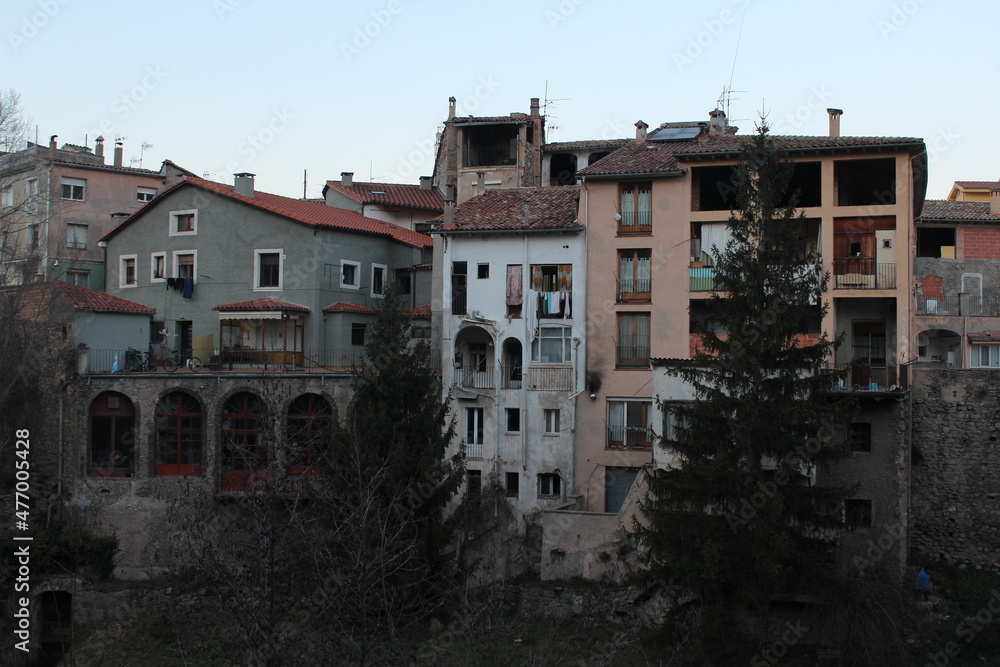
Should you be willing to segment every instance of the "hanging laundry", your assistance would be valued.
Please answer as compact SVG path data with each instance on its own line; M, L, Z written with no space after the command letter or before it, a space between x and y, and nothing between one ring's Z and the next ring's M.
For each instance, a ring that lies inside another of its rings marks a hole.
M183 285L182 298L192 298L193 292L193 279L189 277L184 279L183 280Z

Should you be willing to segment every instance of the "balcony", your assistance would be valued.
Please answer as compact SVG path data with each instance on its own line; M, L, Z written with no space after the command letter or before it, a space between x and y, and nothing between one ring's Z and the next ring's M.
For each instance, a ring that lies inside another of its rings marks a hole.
M303 351L262 350L243 347L238 349L224 349L218 354L213 350L193 350L194 355L202 361L201 373L287 371L321 373L356 371L364 361L365 353L362 347L340 349L308 348ZM78 349L78 368L81 375L119 373L130 376L166 373L162 361L165 355L158 355L155 350L148 365L127 365L138 370L126 372L127 362L135 352L127 349ZM182 365L178 372L189 373L190 369Z
M710 267L689 268L690 276L690 282L689 289L691 292L712 291L716 290L716 277L715 268Z
M1000 317L1000 296L990 295L981 295L961 293L953 296L930 297L919 296L917 300L917 315L944 316Z
M650 430L643 426L617 425L609 425L607 428L607 447L617 449L651 449L653 436Z
M518 364L514 365L507 365L501 366L501 388L506 389L521 389L523 385L523 368Z
M512 145L472 145L467 148L465 167L496 166L500 166L517 165L516 149L512 149Z
M875 258L853 257L851 258L833 259L834 289L896 289L896 263L876 263Z
M481 459L483 456L483 451L484 447L483 443L473 443L465 442L465 454L467 458L476 459Z
M454 386L457 387L473 389L491 389L495 388L493 370L455 369L454 370Z
M908 388L908 375L906 366L889 365L879 366L856 363L835 366L837 371L847 371L846 379L838 382L832 390L836 392L854 392L866 393L900 391Z
M640 210L638 211L625 211L620 214L621 218L618 224L618 231L619 235L648 235L652 233L652 214L651 210Z
M574 387L574 375L572 366L558 367L532 366L528 368L528 389L543 391L572 391Z
M616 343L616 368L634 368L645 369L649 367L650 353L650 347L649 343L634 344L635 343Z
M638 302L647 302L651 300L651 279L647 278L619 278L617 281L617 302L621 303Z

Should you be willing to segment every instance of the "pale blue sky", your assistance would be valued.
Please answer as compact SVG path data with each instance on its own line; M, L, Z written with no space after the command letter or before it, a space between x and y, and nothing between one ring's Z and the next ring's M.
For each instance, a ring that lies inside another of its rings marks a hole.
M744 133L752 131L759 110L766 110L777 134L827 134L827 107L843 108L842 135L922 136L931 152L929 198L945 198L952 181L1000 179L1000 138L987 117L996 104L1000 51L992 2L925 0L811 2L778 0L713 0L651 3L626 0L510 0L494 3L411 0L333 2L242 0L175 0L171 2L92 0L5 0L2 20L0 87L18 90L44 144L52 134L77 145L104 133L110 153L114 136L124 136L126 161L137 157L144 141L143 167L156 168L164 158L228 184L237 171L256 172L258 189L294 197L302 196L303 170L308 170L308 196L318 197L324 182L352 170L356 179L410 182L431 171L433 135L447 114L448 96L457 96L462 114L499 115L528 110L529 97L545 97L548 84L549 142L634 136L634 122L704 120L732 79L731 117Z

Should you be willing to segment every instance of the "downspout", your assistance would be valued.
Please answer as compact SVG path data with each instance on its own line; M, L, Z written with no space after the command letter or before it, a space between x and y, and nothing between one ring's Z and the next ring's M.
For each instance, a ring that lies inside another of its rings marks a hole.
M522 362L521 397L519 403L524 406L524 422L521 435L519 440L520 456L522 463L522 469L527 470L526 454L527 446L525 439L528 428L527 392L528 390L527 373L530 363L533 343L531 331L527 331L528 316L526 312L522 312L522 321L525 326L526 336L525 334L526 348L522 347ZM530 264L528 264L528 234L523 234L522 239L522 278L530 282L531 278ZM526 299L522 296L522 310L527 307ZM526 294L527 292L522 283L522 295ZM528 363L524 362L523 356L528 355ZM525 267L529 269L528 273L523 271Z
M60 501L62 493L63 465L64 459L64 398L61 392L59 402L58 437L59 453L57 463L57 488L55 497L48 501L46 512L46 529L50 528L52 509L55 503ZM62 388L65 389L66 385Z

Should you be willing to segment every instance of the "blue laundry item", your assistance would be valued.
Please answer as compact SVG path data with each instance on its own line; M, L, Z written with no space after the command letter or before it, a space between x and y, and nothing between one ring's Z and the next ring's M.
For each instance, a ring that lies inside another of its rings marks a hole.
M193 279L189 277L184 279L184 283L183 287L182 296L184 298L192 298L193 290Z

